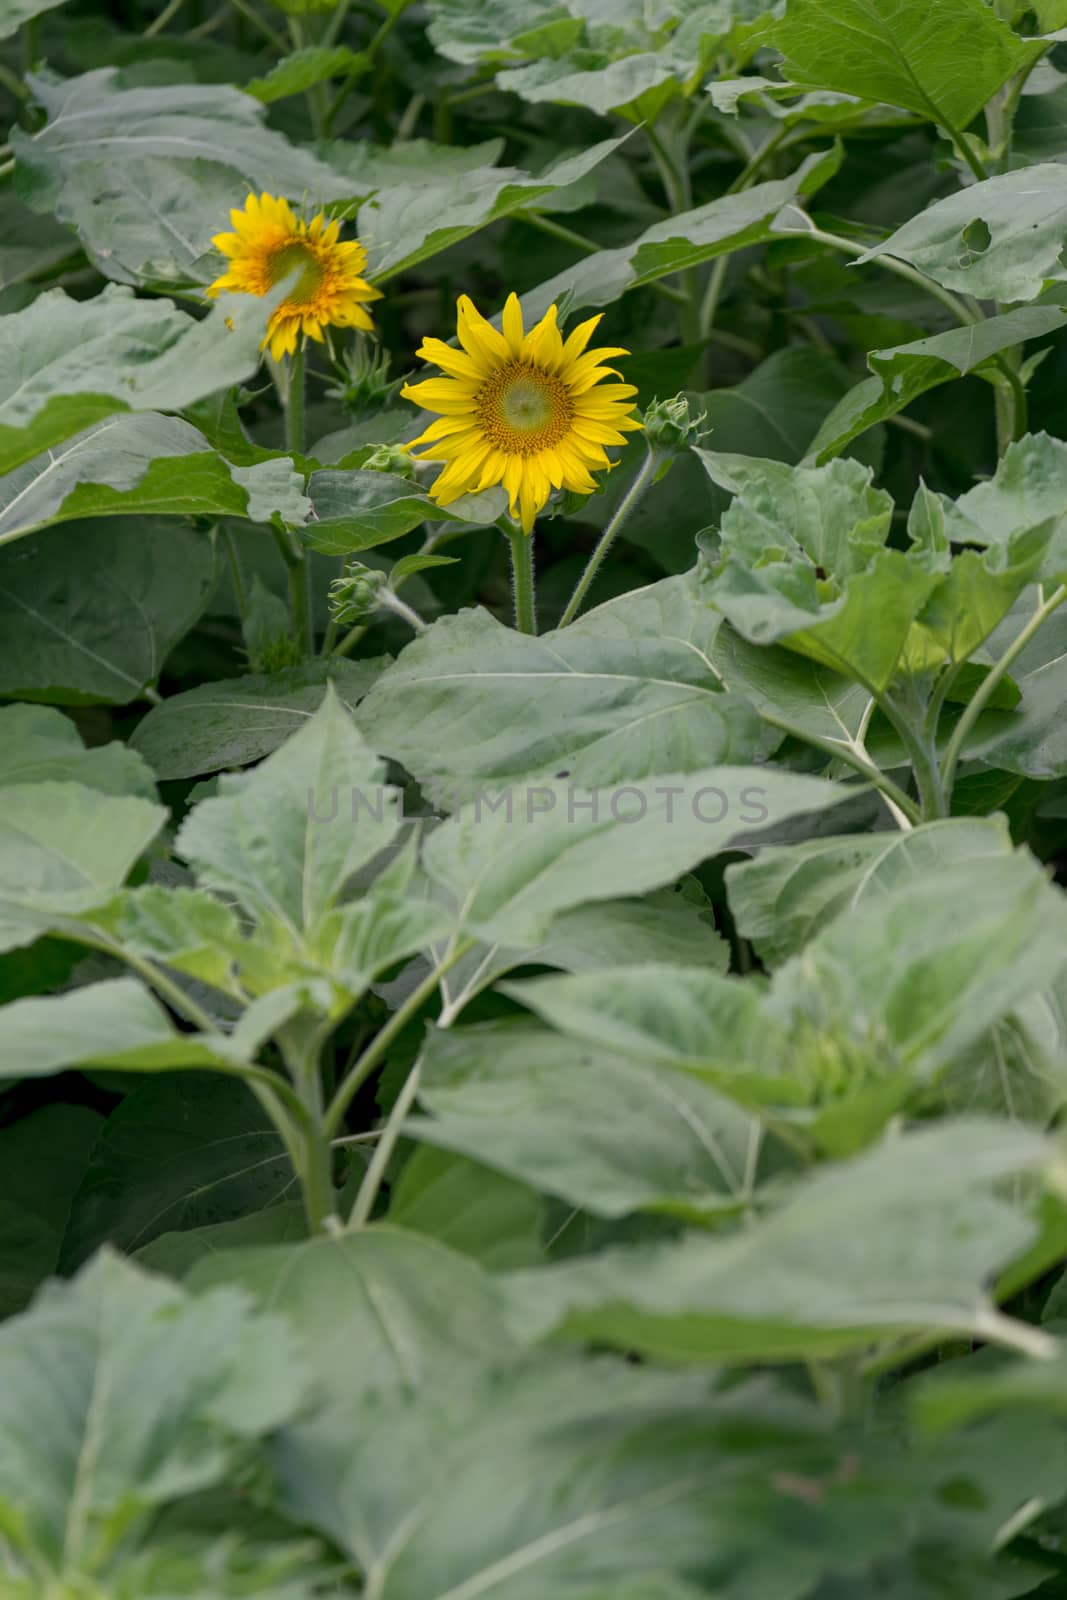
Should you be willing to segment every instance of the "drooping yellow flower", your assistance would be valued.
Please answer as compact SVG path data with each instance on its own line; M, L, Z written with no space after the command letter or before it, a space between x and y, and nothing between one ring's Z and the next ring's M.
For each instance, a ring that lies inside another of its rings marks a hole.
M448 375L404 387L403 396L441 416L408 447L429 446L418 459L447 463L428 493L444 507L466 494L502 484L508 494L511 513L528 533L554 487L589 494L597 488L592 473L613 466L604 447L625 444L625 433L641 426L631 415L636 387L602 380L621 375L603 362L629 352L620 348L586 348L602 317L596 316L581 324L564 340L557 325L556 305L526 334L518 298L511 293L504 309L501 332L483 318L466 295L458 299L458 350L435 338L425 338L417 354Z
M307 222L295 216L287 199L249 193L244 210L234 209L230 214L234 232L215 235L211 242L229 261L228 269L205 291L210 298L225 290L262 296L296 271L300 274L289 297L272 312L261 348L268 346L275 359L294 352L300 332L321 342L325 325L352 326L369 331L374 325L364 304L382 297L380 292L363 279L367 256L359 242L339 242L340 222L327 222L322 212Z

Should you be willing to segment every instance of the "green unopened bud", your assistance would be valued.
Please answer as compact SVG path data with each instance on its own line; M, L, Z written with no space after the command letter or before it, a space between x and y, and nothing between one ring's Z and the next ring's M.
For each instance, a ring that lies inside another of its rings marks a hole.
M409 452L402 447L394 444L383 444L376 447L363 463L363 470L371 470L390 473L413 480L415 476L414 462Z
M688 399L681 393L668 400L654 399L646 409L644 419L646 436L652 448L662 453L676 454L699 442L703 434L702 425L706 419L706 412L694 418L691 413Z
M339 381L326 391L329 395L340 400L345 410L358 417L379 411L386 406L401 386L403 379L389 380L390 355L376 347L367 339L359 338L342 359Z
M381 608L383 593L387 587L387 576L385 572L371 568L361 563L352 563L343 576L331 584L329 594L330 613L339 625L351 626L368 619Z

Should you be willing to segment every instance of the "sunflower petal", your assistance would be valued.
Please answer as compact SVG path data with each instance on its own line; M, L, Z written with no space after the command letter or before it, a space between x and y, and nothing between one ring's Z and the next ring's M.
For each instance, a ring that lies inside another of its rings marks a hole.
M455 349L439 339L429 337L424 339L417 352L419 358L438 367L449 375L475 382L483 382L489 370L464 351Z
M458 319L458 335L461 343L471 356L476 358L487 359L495 365L510 358L510 348L504 336L489 323L477 310L468 296L462 294L457 301Z
M507 298L502 319L502 327L503 335L509 345L512 356L518 358L521 354L524 336L523 316L518 298L513 291Z

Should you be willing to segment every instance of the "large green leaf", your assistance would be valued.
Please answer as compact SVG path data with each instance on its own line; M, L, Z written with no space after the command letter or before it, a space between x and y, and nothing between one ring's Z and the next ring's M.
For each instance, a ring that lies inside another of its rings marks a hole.
M167 887L158 883L147 883L121 892L91 916L92 925L125 951L158 962L222 990L232 990L232 969L246 945L240 924L230 906L206 892L190 887Z
M660 107L672 93L679 93L681 71L665 55L654 52L633 53L612 61L605 53L579 49L561 57L546 58L527 66L497 73L498 87L534 104L545 102L586 107L604 116L616 110L636 121Z
M325 697L327 683L332 683L343 705L352 711L374 681L388 657L352 662L342 659L320 660L272 674L253 674L203 685L170 697L150 711L136 729L131 744L162 780L189 777L247 765L274 751L316 711Z
M0 37L6 38L17 32L19 28L44 12L64 3L66 0L5 0L0 15Z
M237 1525L248 1503L237 1498L225 1499L219 1494L215 1519L207 1516L200 1527L194 1515L188 1528L183 1512L163 1514L178 1526L178 1534L166 1542L152 1543L124 1558L107 1576L107 1600L211 1600L245 1600L252 1594L259 1600L317 1600L330 1576L326 1563L308 1540L292 1543L291 1528L280 1519L273 1523L267 1518L237 1538ZM38 1600L41 1592L35 1577L22 1583L13 1577L6 1600ZM76 1593L85 1592L81 1580L75 1574ZM226 1515L230 1521L221 1533L219 1522Z
M441 1395L392 1408L389 1446L372 1475L366 1433L355 1450L342 1442L355 1428L355 1413L341 1412L287 1433L280 1460L291 1504L373 1574L381 1600L457 1600L508 1595L509 1600L608 1600L677 1600L679 1591L664 1580L672 1572L709 1570L759 1582L760 1561L746 1526L754 1501L765 1503L768 1459L787 1460L795 1470L817 1470L821 1449L812 1436L810 1414L756 1391L738 1403L713 1399L683 1378L602 1361L592 1365L560 1360L451 1384ZM802 1556L809 1577L825 1557Z
M176 841L179 852L194 866L202 883L237 898L257 919L282 925L296 938L312 928L337 901L350 877L389 845L398 829L397 793L383 786L384 767L361 738L335 691L329 687L319 709L295 735L250 773L222 776L217 796L201 801L185 822Z
M712 662L728 687L746 697L765 718L774 718L773 727L784 725L802 735L807 732L858 751L861 734L875 704L869 690L832 670L780 646L754 645L728 624L718 630L710 653Z
M1030 859L1007 851L999 828L959 823L947 825L946 836L955 838L935 867L921 850L885 854L884 876L878 878L879 859L864 864L875 881L852 892L852 905L780 969L765 1000L756 986L699 969L647 966L537 979L508 986L509 991L561 1030L587 1043L610 1046L633 1057L696 1072L743 1098L784 1104L843 1099L881 1083L906 1092L911 1073L929 1079L1029 995L1037 994L1067 969L1067 904ZM967 918L961 921L958 908L966 896Z
M691 964L703 963L722 971L729 965L729 946L715 928L713 912L691 878L681 888L649 893L644 898L578 906L560 913L552 920L544 943L530 950L478 943L443 976L441 984L445 1018L452 1022L480 992L519 965L541 965L575 973L646 961Z
M695 1600L712 1594L733 1600L800 1600L826 1572L864 1574L870 1561L921 1541L952 1569L975 1566L1024 1494L1056 1496L1065 1466L1062 1438L1051 1425L1022 1430L997 1421L949 1448L905 1455L882 1428L858 1439L849 1428L831 1429L818 1408L766 1377L715 1390L703 1375L679 1375L603 1358L585 1362L556 1355L504 1372L486 1373L371 1407L340 1406L285 1432L279 1456L291 1506L335 1540L374 1580L380 1600L544 1600Z
M911 219L859 259L867 261L887 253L913 264L945 287L978 297L1010 301L1035 300L1046 282L1067 282L1067 271L1061 258L1067 191L1067 169L1054 162L1027 167L1024 183L1015 173L994 177L942 198Z
M736 630L753 645L782 643L837 673L857 680L873 691L884 689L896 672L914 623L940 579L929 564L884 546L893 506L887 494L872 487L870 470L851 460L836 460L819 469L701 453L714 480L739 490L720 524L720 543L710 595Z
M503 61L521 59L525 56L556 55L578 40L582 30L582 19L556 0L474 0L431 0L429 37L435 48L445 57L462 65L471 65L484 61Z
M371 68L372 62L368 55L350 50L347 46L321 47L310 46L297 49L277 63L267 74L251 81L245 87L245 92L266 104L308 91L317 85L339 77L349 82Z
M988 714L980 720L965 744L965 754L993 768L1040 780L1057 779L1067 774L1067 730L1062 713L1067 687L1067 659L1060 655L1018 679L1021 698L1015 710Z
M598 143L583 151L557 160L538 176L513 168L486 168L449 177L434 187L398 184L379 191L360 211L359 232L370 259L370 271L375 281L383 282L404 272L500 218L544 199L589 174L621 145L626 135Z
M253 1295L263 1310L283 1314L299 1335L303 1349L323 1390L354 1398L373 1397L376 1391L413 1389L464 1366L490 1364L511 1354L515 1344L504 1319L505 1302L493 1279L468 1258L421 1235L386 1226L376 1226L348 1236L324 1237L299 1244L223 1250L200 1260L186 1280L195 1291L236 1284Z
M149 800L157 798L152 774L140 756L118 741L91 749L84 748L74 723L65 715L50 708L16 704L0 709L0 787L44 781L72 781L104 793L136 795Z
M784 20L770 25L765 34L785 54L785 72L798 86L834 89L863 98L899 105L936 121L965 127L1012 73L1032 63L1045 47L1043 42L1024 42L981 0L790 0Z
M243 467L231 464L213 450L200 432L181 419L150 413L112 415L0 478L0 545L53 522L108 515L233 516L266 523L276 517L298 525L309 511L300 477L287 457Z
M738 384L728 388L711 389L690 399L693 414L705 413L707 427L718 451L769 457L797 463L806 453L820 425L850 387L851 376L836 359L820 351L790 347L775 352Z
M455 520L492 522L501 515L504 502L493 495L467 496L454 509L444 509L408 479L386 472L321 470L311 474L307 490L313 508L301 535L308 546L326 555L345 555L369 549L403 536L422 523ZM484 519L475 513L484 508Z
M122 705L139 698L145 686L156 684L169 651L200 617L213 586L215 565L211 544L205 535L172 518L81 521L0 551L0 692L6 696L49 700L65 704L104 702Z
M298 149L263 123L264 108L257 99L223 84L167 84L125 87L114 68L102 68L65 81L31 80L34 95L49 117L36 135L14 129L18 191L35 209L51 211L76 227L89 254L104 274L129 283L205 281L219 271L210 238L225 226L228 208L243 203L248 187L321 202L353 195L352 182L306 150Z
M23 1309L40 1283L55 1272L72 1201L104 1121L98 1113L83 1106L58 1104L43 1107L0 1130L0 1162L4 1175L3 1195L0 1199L0 1320Z
M535 1265L542 1259L546 1203L536 1190L477 1161L426 1145L411 1154L390 1194L388 1221L394 1227L425 1235L462 1254L470 1256L490 1272Z
M43 294L23 311L0 317L0 474L5 474L116 411L177 411L212 393L251 377L258 367L269 303L246 295L226 295L198 322L167 300L137 300L128 288L110 285L92 301L74 301L60 288Z
M1029 339L1050 335L1062 328L1067 311L1060 306L1023 307L982 321L887 349L873 350L866 359L875 376L858 384L846 394L825 419L809 447L809 458L818 466L843 451L851 441L874 426L906 409L918 396L958 376L982 368L990 358Z
M979 1112L1034 1126L1048 1126L1067 1099L1067 1077L1063 1065L1067 1051L1067 1015L1064 1010L1065 986L1063 974L1049 988L1024 1000L1012 1014L998 1021L970 1047L959 1054L942 1075L937 1086L938 1103L953 1114Z
M920 874L954 860L982 861L1007 855L1012 843L1002 820L975 818L935 822L904 833L860 834L807 841L786 848L766 847L749 860L731 864L725 873L730 906L738 932L751 941L763 961L773 967L795 954L830 921L858 904Z
M6 787L0 812L0 948L11 949L30 942L38 934L107 902L123 883L130 870L167 820L166 810L138 797L109 795L77 783L49 781Z
M230 1071L241 1064L246 1036L252 1046L257 1042L251 1024L246 1035L238 1031L232 1037L178 1032L160 1004L143 984L133 978L116 978L75 988L56 996L30 996L0 1007L0 1077L25 1078L51 1076L70 1067L91 1066L136 1071L157 1071L201 1067Z
M595 252L521 297L526 320L540 317L552 303L563 301L569 311L612 303L627 291L771 237L773 221L781 210L800 195L812 193L832 176L839 160L834 153L810 155L789 178L757 184L735 195L727 195L651 226L629 245Z
M946 536L957 542L989 547L1007 547L1020 535L1054 520L1056 525L1040 575L1058 581L1067 570L1067 531L1062 524L1067 486L1067 444L1042 432L1027 435L1007 447L992 476L953 500L941 496Z
M446 1149L461 1151L598 1216L617 1217L640 1209L661 1210L693 1219L742 1205L760 1152L756 1121L706 1085L653 1066L637 1065L610 1050L564 1040L529 1024L484 1024L471 1028L440 1030L430 1036L420 1077L419 1102L432 1115L408 1121L407 1133Z
M492 944L536 946L543 940L556 913L575 906L663 886L737 839L802 813L818 811L847 797L846 787L769 768L721 767L695 773L664 775L659 783L636 784L591 794L562 782L481 792L430 836L423 852L426 868L467 930Z
M1050 1161L1050 1149L1037 1135L994 1120L956 1121L899 1136L852 1161L842 1162L799 1183L780 1211L726 1239L691 1236L672 1243L611 1250L564 1265L511 1276L517 1326L544 1336L555 1331L677 1360L785 1360L864 1347L877 1339L910 1332L952 1333L1012 1344L1039 1354L1052 1354L1054 1341L997 1313L984 1289L991 1276L1024 1250L1036 1233L1034 1219L993 1192L1014 1173L1037 1172Z
M707 767L710 762L747 760L757 753L760 727L746 700L727 694L707 657L719 620L709 604L707 580L695 573L623 597L565 629L534 638L513 631L478 609L443 618L412 643L379 679L357 715L361 727L374 745L402 762L422 782L469 784L471 780L499 783L518 778L569 777L582 788Z
M797 1049L777 1019L771 1015L758 986L702 968L648 965L513 982L503 985L505 992L525 1005L566 1036L588 1048L609 1050L641 1064L688 1074L747 1103L802 1104L811 1096L813 1086L798 1069Z
M305 1374L284 1324L250 1314L245 1298L225 1287L195 1300L167 1282L149 1276L110 1254L103 1254L72 1285L44 1290L30 1311L0 1327L0 1424L5 1442L0 1457L0 1519L16 1571L22 1562L51 1585L104 1578L141 1546L160 1506L224 1482L247 1451L247 1442L263 1436L293 1415L304 1393Z
M281 1138L247 1087L213 1073L181 1074L145 1081L113 1111L97 1143L74 1199L59 1264L65 1273L77 1268L105 1242L130 1255L166 1232L215 1225L253 1214L295 1197L296 1181Z
M228 1221L163 1233L135 1252L134 1259L147 1270L183 1280L198 1261L223 1249L238 1249L248 1246L294 1243L307 1238L307 1222L304 1207L298 1202L274 1204L263 1210Z

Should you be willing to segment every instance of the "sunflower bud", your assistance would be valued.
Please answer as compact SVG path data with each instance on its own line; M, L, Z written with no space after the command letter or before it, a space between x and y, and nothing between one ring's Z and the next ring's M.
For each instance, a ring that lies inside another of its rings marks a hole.
M371 470L389 473L414 480L415 476L415 467L410 453L402 447L394 444L383 444L376 447L362 464L362 470Z
M340 625L350 626L368 620L381 608L384 592L388 585L386 573L357 562L350 565L343 576L330 584L329 599L331 614Z
M332 397L339 400L346 411L358 418L375 413L387 407L402 384L403 379L391 380L389 376L391 360L389 353L376 347L367 340L359 339L342 357L338 382L325 391Z
M706 412L694 418L691 413L688 399L681 393L668 400L654 399L645 411L644 424L647 438L651 447L663 454L677 454L697 443L703 435L702 425L706 419Z

